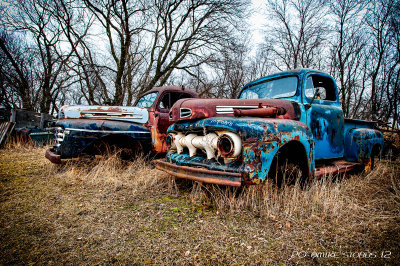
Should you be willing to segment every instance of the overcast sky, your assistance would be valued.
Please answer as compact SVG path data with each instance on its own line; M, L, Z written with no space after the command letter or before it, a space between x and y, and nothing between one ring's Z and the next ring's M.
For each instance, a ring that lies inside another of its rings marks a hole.
M266 5L264 0L252 0L252 15L250 16L249 23L253 41L257 43L258 44L262 42L264 36L263 31L267 23L266 10L265 5Z

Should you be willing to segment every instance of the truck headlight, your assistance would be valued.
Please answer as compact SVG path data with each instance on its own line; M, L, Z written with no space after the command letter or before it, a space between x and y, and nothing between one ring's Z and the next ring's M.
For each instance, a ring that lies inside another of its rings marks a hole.
M242 144L241 139L237 134L231 132L225 131L219 131L217 132L211 132L205 135L199 135L192 133L185 135L182 133L169 133L166 138L166 144L169 150L176 150L177 154L181 154L184 150L184 148L188 148L189 156L192 157L197 154L198 149L202 150L207 155L207 159L209 160L217 157L216 151L222 157L226 160L235 160L239 156L241 152L241 148Z
M241 140L239 136L234 133L230 132L225 132L221 134L220 134L218 139L217 146L220 155L225 158L234 158L240 155L241 149Z

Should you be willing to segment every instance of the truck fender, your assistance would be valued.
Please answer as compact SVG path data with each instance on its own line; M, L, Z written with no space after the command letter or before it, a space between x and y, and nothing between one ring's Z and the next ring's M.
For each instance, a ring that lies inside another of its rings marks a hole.
M384 139L383 135L380 131L372 129L366 128L352 128L347 131L345 137L345 158L347 161L368 163L372 155L377 155L381 150L382 152Z
M243 142L243 147L242 151L243 157L243 168L242 172L248 173L247 181L251 183L257 183L266 179L272 166L273 161L277 159L278 156L290 156L304 162L305 166L304 174L308 177L312 175L315 169L314 154L315 153L313 136L311 130L302 122L287 120L277 120L272 127L274 129L271 133L271 125L265 125L269 130L265 133L262 139L253 138L247 139Z

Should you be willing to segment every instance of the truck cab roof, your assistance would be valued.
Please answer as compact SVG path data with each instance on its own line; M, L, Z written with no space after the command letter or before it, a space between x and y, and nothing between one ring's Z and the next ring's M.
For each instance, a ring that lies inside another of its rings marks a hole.
M189 94L193 96L194 97L198 97L198 94L194 91L189 89L182 86L163 86L161 87L155 87L142 95L141 96L155 92L162 92L166 91L175 92L180 92L184 91L184 92Z
M330 75L326 73L319 70L312 69L306 68L300 68L298 69L288 70L281 72L277 72L264 77L262 77L258 79L253 81L246 84L243 88L245 88L252 85L268 79L272 79L277 78L284 76L299 75L303 75L309 73L316 73L324 75L330 76Z

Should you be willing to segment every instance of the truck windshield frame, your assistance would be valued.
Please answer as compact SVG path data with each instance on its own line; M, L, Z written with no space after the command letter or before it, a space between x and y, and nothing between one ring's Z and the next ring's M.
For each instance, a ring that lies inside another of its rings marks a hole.
M140 98L137 102L135 106L138 107L146 108L150 108L152 106L156 99L158 95L158 92L154 92L147 94Z
M239 95L238 99L272 99L289 98L295 96L297 92L298 88L298 84L299 80L297 76L293 75L294 76L287 76L274 79L271 79L251 85L243 89Z

